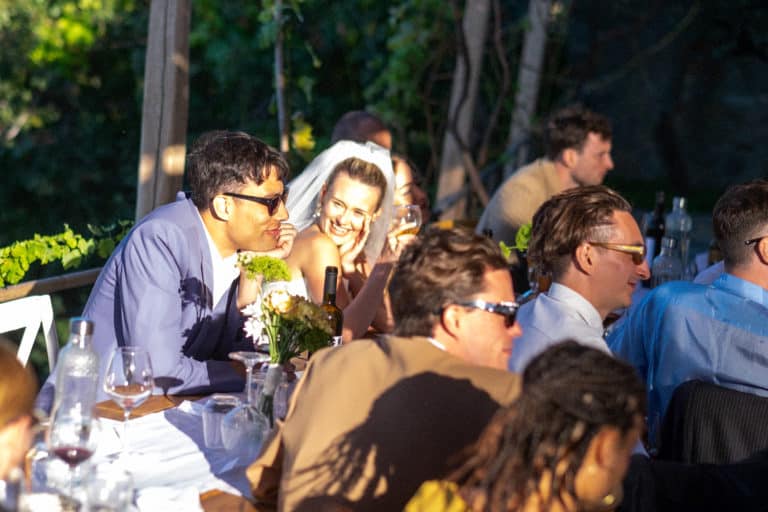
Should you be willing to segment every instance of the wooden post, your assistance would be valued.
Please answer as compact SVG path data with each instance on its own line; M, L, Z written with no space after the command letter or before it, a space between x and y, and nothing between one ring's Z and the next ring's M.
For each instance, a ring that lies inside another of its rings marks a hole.
M446 198L455 194L463 188L467 173L467 164L465 150L469 151L469 142L474 116L475 102L482 66L482 58L490 11L490 0L466 0L462 26L467 55L463 56L459 54L454 72L450 99L449 116L449 123L455 123L455 131L450 125L446 130L443 141L437 195L438 203ZM442 212L441 219L449 220L464 218L466 201L460 200Z
M150 8L149 30L145 64L141 141L136 208L136 221L158 206L173 201L176 193L182 185L186 147L186 136L188 113L189 46L188 41L190 22L190 0L152 0Z
M279 150L286 156L290 149L289 140L288 114L286 109L285 88L285 78L283 50L284 43L283 12L282 0L275 0L274 9L274 16L276 24L276 33L274 53L274 63L275 85L278 120Z
M523 142L515 158L511 160L505 165L505 177L509 176L519 167L528 162L528 144L526 140L530 131L531 121L535 113L539 91L547 40L547 29L552 0L530 0L528 10L528 30L526 31L519 68L517 92L508 141L508 147Z

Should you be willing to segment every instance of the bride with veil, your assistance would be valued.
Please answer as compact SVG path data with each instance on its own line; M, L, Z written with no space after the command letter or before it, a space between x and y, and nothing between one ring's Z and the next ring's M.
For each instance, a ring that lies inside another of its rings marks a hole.
M288 185L290 192L287 203L290 221L300 231L287 262L292 273L294 290L298 287L313 301L319 304L322 300L323 284L326 266L335 266L341 270L336 303L344 312L343 340L348 341L364 334L381 304L387 280L396 256L388 250L387 236L392 216L394 189L394 177L389 151L371 142L362 144L343 139L318 155L300 175ZM353 299L343 283L350 279L359 279L361 274L365 276L364 284Z

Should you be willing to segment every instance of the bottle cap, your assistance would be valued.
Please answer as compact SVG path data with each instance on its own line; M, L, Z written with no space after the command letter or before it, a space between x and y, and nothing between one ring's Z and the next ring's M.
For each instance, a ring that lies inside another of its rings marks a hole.
M70 334L74 334L82 336L89 336L93 334L94 325L92 321L84 317L74 317L70 319L70 328L69 330Z
M673 199L673 206L675 206L682 209L686 208L687 203L687 199L685 197L679 196L675 196Z

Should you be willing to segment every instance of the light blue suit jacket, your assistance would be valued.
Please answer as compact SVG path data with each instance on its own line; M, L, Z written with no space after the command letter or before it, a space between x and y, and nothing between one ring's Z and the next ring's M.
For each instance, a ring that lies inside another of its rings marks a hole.
M173 203L159 207L141 220L122 241L108 260L93 288L83 314L95 323L93 343L100 362L99 400L107 399L101 388L109 357L115 346L134 345L144 347L149 351L157 384L172 393L190 394L242 390L245 381L230 367L228 353L233 350L253 348L242 336L243 319L236 306L237 280L215 307L212 303L213 271L207 238L194 204L188 199L181 199ZM47 408L50 397L38 401L38 405ZM53 378L45 386L52 386Z

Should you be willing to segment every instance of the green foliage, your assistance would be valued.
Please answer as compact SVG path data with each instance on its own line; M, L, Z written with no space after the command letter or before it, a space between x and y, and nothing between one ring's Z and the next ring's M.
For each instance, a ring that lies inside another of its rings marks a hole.
M16 242L9 246L0 249L0 286L15 284L22 280L31 265L36 262L45 265L55 261L61 261L63 267L67 269L77 265L83 257L94 251L94 244L92 240L86 240L81 235L77 235L65 224L65 231L59 234L48 236L42 236L38 234L31 240Z
M126 218L133 215L139 137L141 90L147 22L145 6L137 7L134 0L29 0L23 2L0 0L0 168L4 169L4 185L0 190L0 245L27 238L35 232L51 232L59 228L63 219L77 231L84 231L87 223L102 223L111 218Z
M125 235L132 225L132 221L121 221L111 226L103 227L89 226L96 235L96 238L87 238L75 233L66 223L62 233L46 236L35 234L33 239L15 242L8 246L0 248L0 287L16 284L23 279L33 264L47 265L56 262L60 262L63 269L69 270L80 266L84 259L96 252L100 258L107 258L117 244Z
M517 230L515 237L515 244L510 246L503 241L498 242L500 249L505 259L509 259L513 250L521 251L522 252L527 251L532 232L532 228L531 223L525 223Z
M422 113L424 108L424 99L428 92L425 88L425 81L428 74L447 65L454 66L453 54L445 63L440 58L440 52L453 43L452 38L454 29L450 6L442 0L408 0L392 4L389 10L388 29L386 42L387 58L379 67L376 78L365 88L365 98L390 122L403 127L409 126L410 120ZM443 93L451 88L445 87Z

